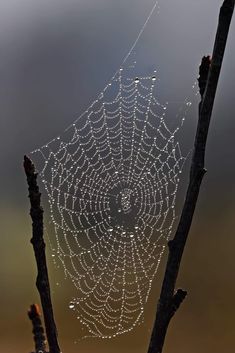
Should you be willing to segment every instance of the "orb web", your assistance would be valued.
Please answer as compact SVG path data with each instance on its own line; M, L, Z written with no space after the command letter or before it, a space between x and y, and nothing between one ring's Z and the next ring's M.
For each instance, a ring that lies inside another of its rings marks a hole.
M149 296L153 279L156 274L165 245L170 236L175 219L175 205L180 176L185 159L181 152L180 145L177 139L178 125L175 129L169 128L166 122L167 105L160 104L156 97L158 82L156 70L151 77L135 77L130 67L122 68L113 77L110 82L86 111L60 136L32 153L40 155L41 167L39 171L48 197L51 221L54 230L50 237L53 259L61 263L66 277L70 280L76 290L76 296L70 298L69 307L93 337L111 338L129 331L143 320L144 308Z

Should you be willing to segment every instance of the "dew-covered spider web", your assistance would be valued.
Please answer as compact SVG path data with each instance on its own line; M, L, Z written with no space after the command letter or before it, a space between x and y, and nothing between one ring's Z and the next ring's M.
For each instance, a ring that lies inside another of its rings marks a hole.
M97 98L83 114L61 135L32 153L38 155L41 162L39 170L48 198L53 231L49 235L53 259L62 264L65 276L71 281L76 290L76 296L70 298L69 306L92 337L111 338L129 331L143 320L144 310L159 263L166 244L171 234L176 215L175 210L176 198L181 172L185 160L178 141L177 134L184 118L173 128L168 125L166 120L167 104L162 104L157 100L158 80L156 71L145 77L136 77L134 67L123 64Z

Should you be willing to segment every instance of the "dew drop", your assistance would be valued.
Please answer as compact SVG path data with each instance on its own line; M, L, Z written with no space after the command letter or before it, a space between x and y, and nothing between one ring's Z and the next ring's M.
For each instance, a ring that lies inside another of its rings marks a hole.
M156 81L157 77L156 79L156 76L152 76L152 81Z
M73 302L70 302L69 307L69 309L74 309L75 306Z
M140 81L138 77L135 78L135 83L139 83Z

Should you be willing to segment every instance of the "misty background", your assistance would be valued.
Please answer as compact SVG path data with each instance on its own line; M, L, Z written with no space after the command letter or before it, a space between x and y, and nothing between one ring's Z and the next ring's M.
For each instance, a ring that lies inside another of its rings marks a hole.
M1 313L0 328L0 351L7 353L33 351L33 344L30 323L26 315L29 304L40 301L35 285L36 268L30 241L31 235L31 225L27 188L22 166L23 156L63 132L91 103L119 67L134 41L154 4L154 0L41 0L0 0L0 104L1 108L0 127L1 134L0 158L1 168L0 217L1 221L0 270L1 285L0 294ZM234 161L235 137L235 65L235 22L233 18L213 114L207 149L206 167L208 172L204 179L190 235L181 266L178 285L188 290L188 296L170 325L165 346L164 353L216 353L233 351L235 342L235 239L234 235L235 185L235 165ZM162 101L183 101L187 97L192 97L193 105L184 128L182 144L192 147L197 120L197 99L191 89L197 77L201 57L211 53L217 26L219 8L223 0L160 0L160 14L154 13L136 49L137 66L142 74L151 75L156 67L160 79L159 96ZM79 324L67 307L66 289L63 284L56 290L54 283L54 270L49 255L48 260L55 313L62 352L107 353L105 352L146 353L166 258L165 254L147 305L144 324L127 334L111 340L89 339L73 344L78 338ZM187 180L186 173L182 181L182 190Z

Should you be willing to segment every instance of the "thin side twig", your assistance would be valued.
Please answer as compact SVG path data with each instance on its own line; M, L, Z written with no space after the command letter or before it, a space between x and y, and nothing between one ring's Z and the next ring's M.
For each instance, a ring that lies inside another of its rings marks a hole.
M226 45L230 25L234 9L234 4L235 0L225 0L220 10L219 22L214 47L213 55L210 64L207 61L209 72L203 72L205 67L201 67L201 73L206 81L206 85L203 79L199 82L199 86L202 97L201 103L199 105L199 117L197 131L194 146L194 152L191 165L189 183L184 204L176 233L174 239L169 242L169 250L168 259L157 309L156 316L149 346L148 353L161 353L170 321L184 299L187 293L179 288L175 293L175 286L184 249L190 228L199 193L201 183L205 173L204 164L207 137L211 118L214 101ZM204 58L204 64L206 64L206 58Z
M29 196L31 206L30 213L32 220L32 233L33 233L31 241L33 247L37 265L37 271L38 271L36 283L40 296L42 307L45 325L48 344L50 353L60 353L60 350L57 338L57 331L53 311L50 292L50 287L47 267L45 249L45 244L43 236L43 210L41 206L41 196L37 182L37 174L34 165L30 159L26 156L24 156L24 168L27 179L28 184Z
M33 329L35 348L35 353L41 352L42 353L46 353L46 342L43 325L42 324L40 310L38 305L36 304L32 304L34 305L31 305L29 310L28 312L28 316L32 323Z

